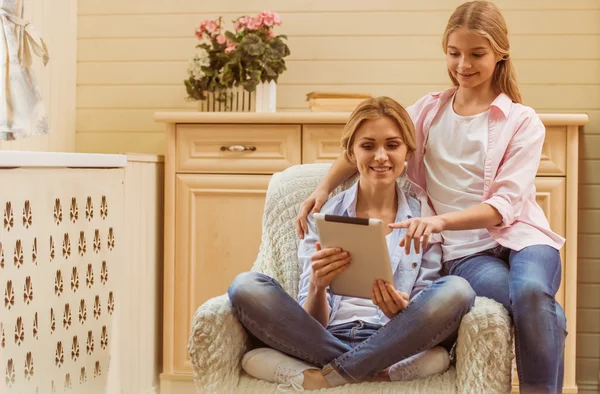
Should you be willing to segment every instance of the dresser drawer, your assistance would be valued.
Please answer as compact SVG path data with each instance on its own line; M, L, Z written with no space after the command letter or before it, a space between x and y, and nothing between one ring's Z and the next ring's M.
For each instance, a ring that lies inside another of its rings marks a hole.
M546 127L546 136L543 145L540 163L537 174L539 176L562 176L566 175L566 160L567 132L566 127Z
M322 163L333 162L341 154L341 138L343 131L344 125L339 124L327 125L321 125L314 124L312 125L303 125L303 143L302 164L313 163Z
M301 127L297 125L271 125L252 124L246 125L178 124L177 129L176 142L177 172L272 174L293 165L300 164L301 148Z

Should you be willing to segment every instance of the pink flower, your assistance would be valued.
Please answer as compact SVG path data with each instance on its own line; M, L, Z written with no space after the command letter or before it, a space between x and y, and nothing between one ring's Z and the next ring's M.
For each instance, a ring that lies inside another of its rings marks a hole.
M203 37L203 32L201 28L197 28L195 31L195 35L198 39L202 39Z
M269 30L268 33L269 37L271 38L275 37L275 33L271 30Z
M258 30L262 28L263 27L263 23L262 18L258 17L254 18L250 17L249 16L247 24L247 28L251 30Z
M235 42L227 41L227 43L226 47L224 51L225 54L228 54L232 52L237 48L237 44Z
M239 18L238 19L235 23L235 30L238 31L246 27L249 18L245 16Z
M264 25L270 27L274 26L281 25L281 19L278 13L271 11L263 11L259 16L261 19Z
M226 39L224 35L222 34L218 34L216 38L216 40L218 43L222 45L223 44L226 42Z
M217 33L218 33L221 27L220 26L217 22L210 20L205 20L200 24L199 28L200 32L204 32L211 36L214 36L216 32Z

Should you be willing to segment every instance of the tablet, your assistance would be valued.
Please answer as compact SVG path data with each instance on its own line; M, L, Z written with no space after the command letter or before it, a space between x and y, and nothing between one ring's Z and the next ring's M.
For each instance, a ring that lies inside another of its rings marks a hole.
M374 282L377 278L393 285L393 277L383 222L378 219L371 219L313 213L322 248L340 248L349 253L351 261L350 267L336 277L331 283L330 290L333 294L371 299Z

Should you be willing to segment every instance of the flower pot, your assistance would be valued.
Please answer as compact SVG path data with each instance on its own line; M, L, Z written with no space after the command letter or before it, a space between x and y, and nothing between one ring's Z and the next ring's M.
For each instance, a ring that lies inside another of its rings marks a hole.
M255 92L249 92L245 90L240 86L235 87L222 91L207 93L207 99L198 101L198 110L202 112L276 112L276 85L273 80L271 83L263 83L258 85Z

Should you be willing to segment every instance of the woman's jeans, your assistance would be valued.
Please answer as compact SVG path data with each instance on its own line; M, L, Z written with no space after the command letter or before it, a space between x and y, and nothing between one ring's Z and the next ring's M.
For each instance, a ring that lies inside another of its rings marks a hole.
M234 314L252 336L268 346L321 368L329 384L336 386L351 382L359 382L377 374L391 365L412 355L419 353L455 336L462 318L474 304L475 294L466 280L455 276L446 276L435 281L414 298L405 309L383 326L365 323L360 321L325 328L302 308L291 296L287 294L276 280L260 273L246 272L235 278L228 291Z
M563 309L554 298L561 281L561 265L559 252L550 246L542 245L535 245L516 251L505 248L501 246L476 254L444 263L444 272L464 278L469 282L476 294L496 300L506 308L513 318L515 337L516 359L521 393L562 393L564 367L563 359L566 334L566 321Z

